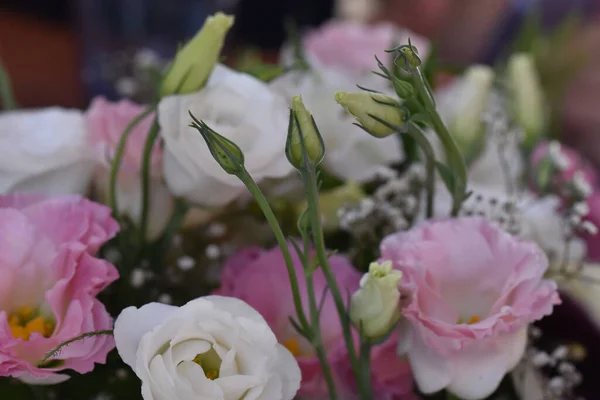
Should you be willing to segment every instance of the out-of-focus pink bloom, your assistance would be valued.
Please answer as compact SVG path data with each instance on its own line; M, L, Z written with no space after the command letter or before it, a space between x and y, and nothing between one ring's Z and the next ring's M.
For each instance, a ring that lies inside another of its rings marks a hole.
M289 316L296 317L289 280L281 250L277 248L267 251L255 247L245 249L229 259L221 277L222 287L215 294L235 297L245 301L262 315L273 330L279 341L287 347L297 359L302 373L302 381L299 396L314 399L327 398L327 389L318 360L310 344L297 333L289 321ZM332 368L339 394L345 399L353 399L356 394L356 387L350 366L337 311L332 296L327 292L321 315L321 324L322 336L329 362ZM411 400L412 378L408 364L392 350L383 347L387 344L375 348L372 355L373 377L373 385L378 399L393 400ZM352 293L358 289L361 274L355 270L346 258L335 255L330 258L330 264L342 293ZM302 265L294 249L290 245L305 311L308 311L308 299ZM325 279L320 269L314 275L315 294L320 298L326 287ZM389 341L394 349L398 341Z
M582 231L581 234L582 238L587 242L587 259L594 261L600 261L600 235L596 232L588 232ZM594 228L600 227L600 192L596 192L587 199L587 204L589 209L589 213L585 218L588 222L592 224Z
M111 336L100 336L72 343L44 366L37 367L44 355L61 343L87 332L112 329L112 320L102 304L96 299L96 295L118 277L117 269L106 261L94 257L95 251L118 232L118 225L110 216L110 209L77 196L50 197L15 195L0 197L0 297L0 375L18 378L28 383L49 384L62 382L69 377L58 372L69 369L82 373L90 372L96 363L105 363L107 353L115 346Z
M373 70L378 71L375 55L386 65L390 64L390 54L385 53L386 50L399 45L408 44L409 36L413 45L419 52L420 57L425 60L429 51L429 44L426 39L406 30L400 30L389 24L365 25L357 22L345 21L331 21L320 28L309 32L304 39L305 50L310 60L314 61L326 67L332 67L355 77L370 74Z
M100 97L94 99L87 113L88 139L90 145L93 149L98 165L95 176L95 184L105 202L109 191L109 173L112 161L115 156L120 139L129 123L144 111L144 107L127 100L112 103ZM138 221L141 215L142 194L141 175L145 144L155 115L151 113L133 128L127 140L119 171L116 194L119 212L128 216L134 221ZM149 201L150 206L148 235L150 239L157 237L167 223L173 207L173 198L162 179L163 150L156 140L150 155L150 173L151 179Z
M583 179L583 183L594 190L598 187L599 179L598 173L592 164L590 163L576 151L568 147L557 142L545 142L539 144L532 153L530 160L530 174L537 189L547 184L565 186L579 174L579 179Z
M98 162L106 168L110 168L110 164L115 155L116 149L124 130L130 122L144 111L144 107L127 100L112 103L101 97L97 97L92 102L87 112L88 140L93 148ZM121 175L133 174L138 175L142 165L144 146L153 121L153 114L150 114L138 124L131 132L127 140L120 170ZM160 175L162 162L162 150L157 141L152 149L151 158L151 170L154 176Z
M399 352L407 354L417 383L423 393L432 393L445 388L465 400L485 398L497 388L505 374L519 363L525 349L528 324L551 313L554 305L560 302L555 282L542 279L548 265L547 257L535 244L513 237L485 218L459 218L425 223L409 231L388 236L382 243L382 260L391 260L404 275L400 284L402 289L410 293L412 300L403 310L404 319Z

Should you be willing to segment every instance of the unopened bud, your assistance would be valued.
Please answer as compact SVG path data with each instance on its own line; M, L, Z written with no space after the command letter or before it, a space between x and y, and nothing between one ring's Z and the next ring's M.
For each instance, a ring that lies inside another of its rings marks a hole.
M465 73L462 83L460 97L464 102L450 123L449 128L461 148L466 154L480 151L483 144L485 133L482 115L487 108L490 95L495 74L493 70L489 67L481 65L476 65L469 68Z
M382 94L366 92L336 92L335 97L336 101L349 113L355 117L360 127L375 137L383 138L397 132L403 126L407 119L408 115L407 111L392 97Z
M204 86L220 56L225 37L234 22L234 17L219 12L207 18L202 28L176 55L174 60L161 85L160 94L163 97L174 94L186 94L196 92Z
M543 133L545 121L545 110L544 95L534 61L530 55L522 53L514 55L509 59L507 73L508 71L508 81L512 107L513 116L523 129L525 134L524 143L525 147L530 149L536 144Z
M244 170L244 155L240 148L235 143L219 134L206 125L207 124L195 118L190 112L193 121L190 126L198 130L206 142L213 157L219 164L225 172L231 175L236 175L240 173Z
M371 263L368 273L364 274L360 282L360 289L352 295L350 310L350 317L354 325L360 330L363 337L376 341L384 337L391 331L398 322L401 316L400 311L400 302L401 296L398 285L402 277L402 272L393 269L391 261L386 261L380 264L376 262Z
M322 137L319 132L313 117L303 104L301 97L295 96L292 101L286 146L286 155L291 165L298 169L304 168L304 152L306 155L308 162L316 166L321 162L325 154L325 147Z
M408 72L412 72L423 63L418 55L418 50L411 44L409 39L409 44L400 46L392 50L393 51L397 52L395 63Z

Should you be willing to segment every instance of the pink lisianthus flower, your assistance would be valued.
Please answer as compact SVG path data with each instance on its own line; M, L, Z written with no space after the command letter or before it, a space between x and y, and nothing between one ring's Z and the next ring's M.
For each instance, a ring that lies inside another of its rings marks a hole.
M289 280L283 256L279 247L266 251L255 247L243 250L229 259L221 276L222 287L215 294L239 298L257 310L265 319L281 343L288 348L298 361L302 374L301 388L297 394L301 397L316 399L327 398L327 389L317 356L309 343L295 331L289 320L289 316L296 317ZM320 323L323 341L336 383L338 394L346 400L357 397L356 386L348 360L348 356L339 319L332 296L327 291L323 306ZM384 344L375 348L372 355L372 363L374 375L373 384L377 399L390 400L411 400L412 378L408 365ZM358 289L361 275L345 257L335 255L328 259L342 293L352 293ZM294 249L290 246L305 312L308 312L308 298L302 265ZM314 284L316 295L319 300L327 285L321 270L317 270L314 276Z
M534 150L530 158L530 174L532 178L534 186L537 190L544 189L539 186L550 186L560 195L559 190L563 188L578 175L585 185L589 186L593 190L597 189L599 180L599 176L596 170L591 163L590 163L576 151L557 142L542 142ZM548 173L548 168L550 168L551 173Z
M553 306L560 303L555 282L542 279L548 265L547 257L535 244L518 239L501 230L499 226L484 218L459 218L425 223L407 232L402 232L388 236L381 244L382 259L393 261L394 267L404 272L400 287L409 293L412 300L403 310L402 332L398 352L407 354L417 383L421 391L427 394L446 389L466 400L485 398L496 390L505 374L517 365L525 350L528 324L552 313Z
M590 213L584 219L593 225L592 226L596 228L593 232L581 230L580 235L587 243L587 259L594 261L600 261L600 234L598 234L597 229L600 225L600 192L597 191L586 199L587 205Z
M38 366L39 361L59 344L87 332L112 329L112 318L95 296L118 277L117 269L106 261L93 257L99 247L115 235L119 226L110 216L110 209L77 196L66 196L47 198L40 196L15 195L0 197L0 295L0 376L17 378L27 383L52 384L67 380L68 376L58 372L69 369L82 373L90 372L96 363L104 363L108 352L115 346L111 336L99 336L72 343L44 365Z
M375 55L385 64L389 65L391 61L390 56L384 51L398 45L407 44L409 36L413 44L418 50L421 58L425 60L429 51L429 44L426 39L406 30L400 30L390 24L365 25L357 22L347 21L332 21L319 28L308 33L305 37L303 42L306 53L310 61L345 72L351 76L364 76L374 70L378 71Z
M106 202L108 194L111 164L116 153L118 144L123 133L130 122L144 111L144 107L127 100L112 103L100 97L94 99L87 112L88 141L94 152L97 163L95 178L96 187ZM153 122L154 114L151 113L133 128L127 140L119 171L117 190L117 201L120 212L129 216L134 222L140 218L142 200L141 175L145 144ZM173 206L173 199L162 179L163 151L157 139L150 153L150 175L152 179L150 187L149 237L153 238L159 235L167 222Z

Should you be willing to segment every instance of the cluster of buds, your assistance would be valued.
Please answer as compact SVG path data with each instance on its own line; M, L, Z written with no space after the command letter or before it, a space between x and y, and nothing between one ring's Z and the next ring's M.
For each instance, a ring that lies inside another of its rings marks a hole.
M521 367L516 369L521 371L523 375L515 378L520 378L521 382L517 382L517 386L526 386L527 384L523 381L527 379L525 376L527 369L534 371L535 376L539 381L540 399L549 400L584 400L576 395L576 389L581 385L583 378L582 373L577 369L577 364L584 360L586 353L585 348L578 344L571 344L569 345L561 344L555 347L550 351L542 350L534 344L530 345L521 364ZM542 333L540 329L536 327L532 327L530 331L531 342L533 342L541 337Z
M420 192L424 178L424 172L421 165L415 164L400 176L393 174L380 186L376 189L372 196L366 197L354 205L347 205L338 210L340 228L350 234L358 246L362 248L369 247L376 247L385 236L398 231L407 229L411 226L419 210L420 200Z
M521 230L521 211L514 200L500 200L493 196L486 196L479 193L473 195L462 207L460 214L464 216L481 216L497 223L506 231L514 235L520 234Z

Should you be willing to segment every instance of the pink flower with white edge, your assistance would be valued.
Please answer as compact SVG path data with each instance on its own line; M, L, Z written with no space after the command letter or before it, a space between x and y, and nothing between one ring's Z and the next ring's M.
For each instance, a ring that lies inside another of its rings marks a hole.
M120 139L129 123L144 112L144 107L127 100L112 103L101 97L96 97L87 112L88 141L94 152L97 164L95 179L96 186L106 202L108 198L110 170L112 161L115 156ZM119 207L119 211L136 221L140 218L142 199L141 173L144 155L144 149L153 121L154 114L151 113L133 128L127 140L120 167L117 184L117 203ZM173 208L173 199L162 179L163 151L157 139L150 153L150 188L149 237L153 238L159 235L166 224Z
M106 261L94 257L95 251L118 232L118 225L110 216L110 209L77 196L46 197L25 195L0 196L0 297L0 376L17 378L27 383L38 384L53 384L68 380L68 375L58 373L68 369L83 373L91 371L96 363L104 363L108 352L115 346L111 336L99 336L72 343L42 366L37 366L44 355L63 342L88 332L112 329L112 319L102 304L96 298L99 292L119 277L115 267Z
M289 320L289 316L296 317L289 280L283 256L279 247L267 251L254 246L243 250L229 259L221 276L221 288L215 293L241 299L257 310L265 319L281 343L296 357L302 373L302 381L298 396L313 399L327 399L327 388L318 359L311 345L294 329ZM348 359L348 355L338 315L331 294L324 291L327 286L322 270L318 270L314 277L314 286L318 299L325 292L325 298L321 315L321 329L328 360L331 366L339 396L346 400L357 399L356 383ZM389 348L395 348L397 342L392 340L374 349L372 354L373 378L372 383L377 400L412 400L412 376L408 364ZM353 293L358 289L361 275L345 257L334 255L329 259L332 270L342 293ZM308 312L308 298L302 265L294 249L290 246L305 312Z
M514 368L522 357L526 346L528 324L552 313L553 306L560 303L555 282L542 279L548 265L547 257L535 244L511 236L494 223L484 218L459 218L424 223L409 231L393 234L384 239L381 246L382 260L390 260L403 274L401 289L409 293L412 300L403 310L402 332L398 352L408 356L417 384L422 392L428 394L445 389L466 400L482 399L494 392L507 372Z
M393 24L385 24L367 25L350 21L331 21L319 28L308 33L303 40L305 51L310 61L325 67L331 67L346 73L351 76L363 76L369 74L374 70L378 71L375 55L386 65L391 65L391 56L384 51L398 45L408 44L409 36L413 45L418 49L420 57L425 60L429 51L429 44L426 39L407 30L397 29Z

